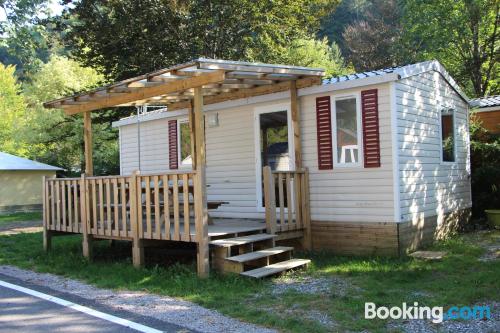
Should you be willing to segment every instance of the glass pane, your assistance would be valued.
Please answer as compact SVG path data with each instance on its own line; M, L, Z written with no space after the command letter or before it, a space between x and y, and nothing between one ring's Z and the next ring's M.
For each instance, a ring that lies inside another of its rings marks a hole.
M181 165L188 165L192 164L191 153L190 131L189 127L189 123L185 122L181 122L183 123L180 123L180 155Z
M454 153L454 135L453 118L453 114L442 114L441 117L442 147L442 151L443 161L454 162L455 158Z
M265 166L270 166L272 170L285 171L289 170L289 155L288 136L287 113L286 111L278 111L280 112L265 113L260 115L260 125L261 139L260 137L262 167Z
M350 98L348 99L337 100L335 103L336 117L337 159L338 163L359 163L359 151L357 118L356 105L356 98Z
M290 171L290 163L288 137L288 132L287 111L279 111L277 112L259 114L260 139L261 171L264 166L268 166L275 171ZM275 197L279 198L278 185L277 181L275 184ZM262 190L262 200L263 206L265 205L264 190ZM286 187L284 188L284 198L287 198ZM263 189L263 177L261 185ZM287 205L286 200L285 201L285 205Z

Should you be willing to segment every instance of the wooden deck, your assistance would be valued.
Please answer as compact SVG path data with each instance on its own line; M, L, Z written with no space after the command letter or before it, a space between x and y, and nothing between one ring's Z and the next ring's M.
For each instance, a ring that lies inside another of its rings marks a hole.
M213 219L213 224L208 226L208 235L209 239L214 239L223 237L228 236L232 236L237 237L243 234L250 233L258 233L266 231L266 225L264 220L248 219Z
M266 219L234 219L210 218L210 206L206 200L200 200L207 190L196 171L179 171L156 174L145 174L135 173L129 176L82 177L78 178L58 178L44 179L43 195L44 213L44 249L49 250L51 243L51 237L68 234L83 234L83 255L88 258L92 257L92 239L124 240L133 242L132 251L133 266L142 266L144 262L144 247L151 243L159 241L196 242L199 256L201 250L207 252L212 241L224 238L235 238L264 233L282 239L304 237L308 236L309 215L308 198L307 171L272 172L266 166L265 171L265 185ZM210 257L197 261L209 265ZM241 249L240 254L244 253L245 249Z

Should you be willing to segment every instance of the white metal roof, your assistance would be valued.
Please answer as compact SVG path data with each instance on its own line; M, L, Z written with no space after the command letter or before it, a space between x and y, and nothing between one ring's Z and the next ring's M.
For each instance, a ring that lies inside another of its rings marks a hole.
M42 163L9 154L8 153L0 152L0 170L41 170L62 171L63 169L61 168Z
M471 101L462 91L459 86L440 63L436 60L432 60L413 64L357 73L324 79L321 85L314 85L299 89L298 95L303 96L320 93L324 93L346 89L357 88L370 85L392 82L396 81L427 72L433 71L439 73L462 98L465 102L470 103ZM270 102L282 99L287 98L287 92L271 93L264 96L259 96L248 98L242 98L238 100L228 101L218 103L204 106L203 111L212 111L230 107L266 101ZM186 109L181 109L173 111L167 111L167 109L160 109L155 112L139 116L139 122L142 122L171 117L186 116ZM137 123L137 116L133 115L113 122L113 127L118 127Z
M370 71L357 73L335 77L329 79L323 80L323 85L338 85L350 81L371 79L372 81L378 79L383 80L387 77L391 77L390 81L402 79L421 74L425 72L434 71L439 73L450 85L465 101L470 102L468 97L465 95L460 87L441 64L436 60L434 60L405 65Z
M494 95L496 96L491 96L480 98L471 99L470 102L473 107L482 108L496 107L500 107L500 95Z

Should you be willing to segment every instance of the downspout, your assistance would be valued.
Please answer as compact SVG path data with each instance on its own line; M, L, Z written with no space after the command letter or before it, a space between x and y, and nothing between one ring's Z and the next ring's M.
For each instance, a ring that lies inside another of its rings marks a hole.
M391 140L392 151L393 191L394 213L393 217L396 224L397 232L397 245L398 255L401 255L402 248L400 230L400 225L402 221L400 195L400 173L399 152L398 123L398 113L396 95L396 81L390 82L390 101L391 123L391 128L392 136Z
M142 106L138 106L136 107L137 111L137 128L138 154L138 169L140 172L141 168L141 143L140 134L141 136L140 127L140 123L139 118L141 111L140 113L140 108L141 110Z

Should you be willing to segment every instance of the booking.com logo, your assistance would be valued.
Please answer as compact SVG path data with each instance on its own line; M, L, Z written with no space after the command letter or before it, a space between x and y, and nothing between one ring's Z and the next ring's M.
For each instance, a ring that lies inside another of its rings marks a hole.
M401 307L395 306L389 308L384 306L377 307L375 303L369 302L365 302L365 319L389 319L427 319L432 320L433 323L440 323L446 320L458 320L487 319L491 319L491 313L490 306L475 306L471 307L465 306L460 307L456 306L452 306L445 312L443 307L437 307L419 306L418 302L414 302L413 305L408 305L404 302Z

